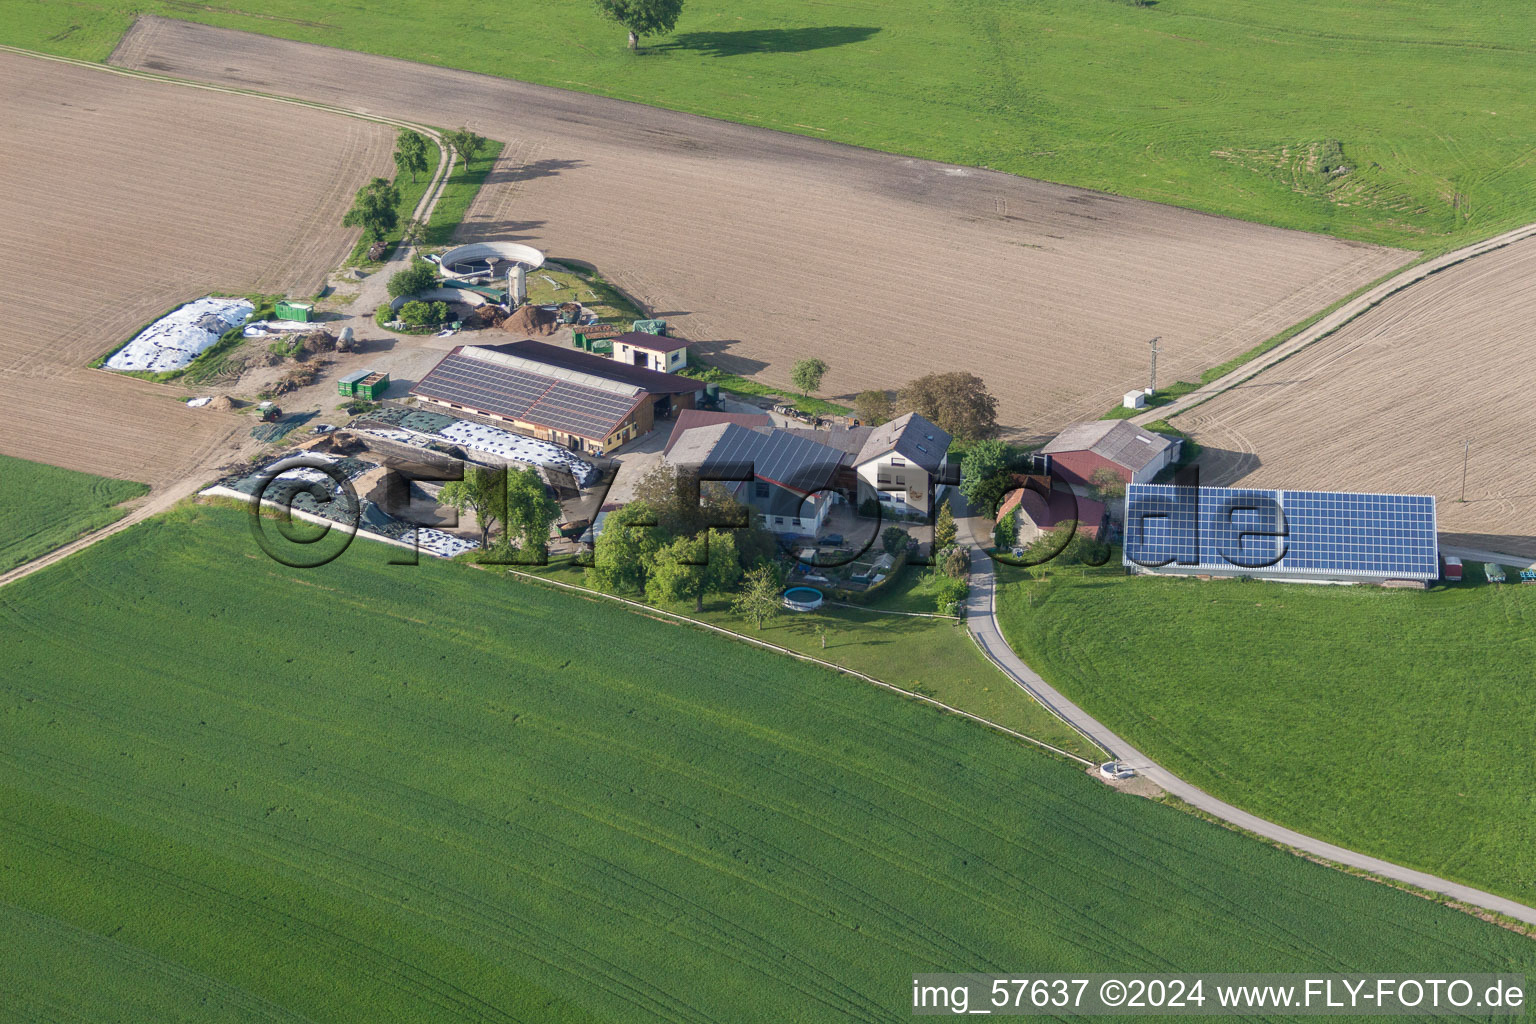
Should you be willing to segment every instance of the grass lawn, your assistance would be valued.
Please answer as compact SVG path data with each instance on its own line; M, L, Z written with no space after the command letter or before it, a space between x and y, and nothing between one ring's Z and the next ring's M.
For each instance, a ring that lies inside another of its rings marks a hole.
M902 153L983 166L1275 224L1418 249L1444 249L1536 218L1536 163L1526 159L1536 127L1536 92L1529 88L1536 8L1494 0L1282 0L1236 5L1227 0L1163 0L1150 6L1076 0L938 0L930 4L809 5L788 0L690 0L674 35L652 39L638 56L625 51L623 30L600 19L591 4L525 0L490 7L475 0L406 0L382 10L327 0L233 0L213 7L165 0L18 0L8 6L3 42L101 60L138 10L581 90ZM508 47L508 25L537 25Z
M258 553L239 510L188 508L139 526L5 590L0 612L0 920L8 941L0 978L10 1015L64 1019L452 1021L882 1021L908 1011L910 971L1164 969L1536 972L1536 944L1464 914L1304 861L1155 803L1118 794L1020 743L825 671L684 628L453 564L383 565L396 551L363 542L320 571L287 570Z
M502 141L487 140L486 144L468 169L462 160L457 161L433 210L422 242L424 246L449 246L485 179L492 169L504 146Z
M118 505L148 493L149 487L141 483L102 477L0 455L0 556L0 573L6 572L69 543L84 534L114 523L126 513Z
M1536 739L1528 725L1536 708L1536 587L1465 585L1422 592L1277 583L1130 578L1121 574L1117 562L1101 570L1059 570L1024 601L1027 584L1013 570L999 600L1000 619L1016 651L1050 682L1149 755L1211 794L1311 835L1536 905Z
M620 292L594 271L588 269L576 270L554 269L547 264L527 276L528 302L538 305L556 304L571 301L578 301L597 314L600 322L621 325L626 332L635 320L646 319L645 314Z
M782 613L760 630L732 610L728 598L709 598L702 613L696 613L691 603L668 605L665 609L861 672L898 687L936 699L1091 760L1099 756L1098 750L1029 697L986 660L961 624L953 620L886 614L874 609L903 604L921 584L897 581L898 592L868 609L826 606L814 613ZM556 560L537 573L562 582L585 586L584 571ZM822 647L818 626L826 633L826 647Z

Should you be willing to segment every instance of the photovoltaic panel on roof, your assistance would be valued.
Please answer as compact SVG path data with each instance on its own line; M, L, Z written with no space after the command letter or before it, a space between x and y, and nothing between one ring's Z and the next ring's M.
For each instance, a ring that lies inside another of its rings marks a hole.
M594 439L603 439L614 431L634 407L643 392L636 388L613 390L613 385L595 389L576 381L535 373L521 366L475 358L466 354L450 354L411 390L414 394L470 409L515 419Z
M1433 496L1132 484L1127 490L1123 564L1167 571L1243 573L1259 576L1310 578L1435 579L1439 574L1436 514Z

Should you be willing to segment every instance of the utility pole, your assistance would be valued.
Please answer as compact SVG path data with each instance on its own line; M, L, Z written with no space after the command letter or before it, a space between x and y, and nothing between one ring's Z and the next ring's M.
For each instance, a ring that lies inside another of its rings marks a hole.
M1460 501L1465 502L1465 497L1468 459L1471 440L1468 439L1463 441L1464 447L1464 455L1462 480Z
M1149 381L1149 394L1156 391L1157 356L1160 350L1159 347L1160 336L1152 338L1149 343L1151 350L1151 361Z

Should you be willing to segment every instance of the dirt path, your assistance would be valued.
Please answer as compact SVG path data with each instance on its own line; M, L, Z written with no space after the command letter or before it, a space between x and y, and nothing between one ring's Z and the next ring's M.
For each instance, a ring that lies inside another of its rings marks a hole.
M794 359L817 354L831 364L825 391L841 397L868 387L892 388L924 373L966 368L985 376L1011 433L1031 437L1101 413L1145 377L1146 338L1163 336L1165 372L1186 376L1227 359L1410 259L1407 253L1256 225L978 169L939 164L524 83L170 20L143 17L112 59L128 66L442 125L466 125L507 145L466 228L469 235L527 241L558 258L584 259L672 324L722 367L783 386Z

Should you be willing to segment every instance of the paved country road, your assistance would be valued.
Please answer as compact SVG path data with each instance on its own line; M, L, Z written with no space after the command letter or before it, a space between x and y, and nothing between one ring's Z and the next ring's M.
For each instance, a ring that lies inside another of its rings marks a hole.
M971 546L971 590L967 605L966 624L986 656L1026 692L1079 731L1115 759L1125 763L1175 797L1204 812L1254 834L1310 855L1424 889L1534 925L1536 909L1500 896L1315 839L1249 813L1216 798L1180 778L1152 760L1048 684L1015 654L1004 638L996 613L996 576L990 556L986 552L989 524L980 517L968 516L959 520L962 538L968 538Z

